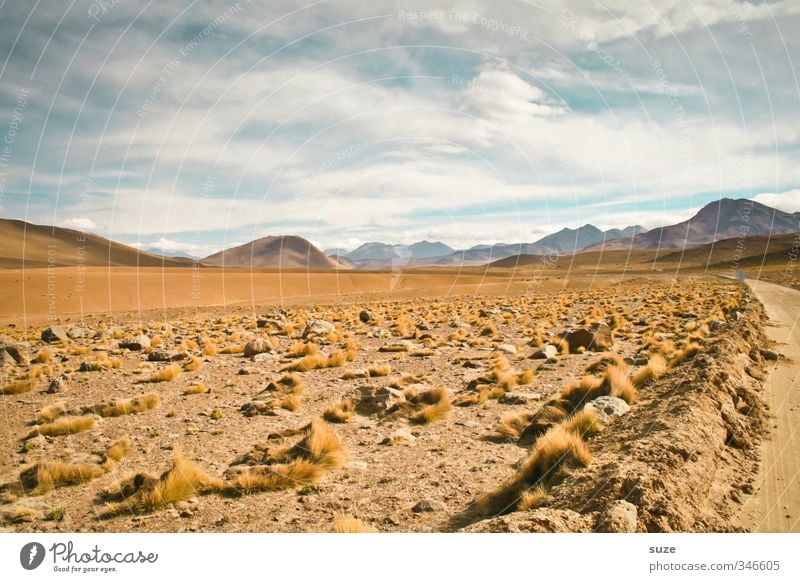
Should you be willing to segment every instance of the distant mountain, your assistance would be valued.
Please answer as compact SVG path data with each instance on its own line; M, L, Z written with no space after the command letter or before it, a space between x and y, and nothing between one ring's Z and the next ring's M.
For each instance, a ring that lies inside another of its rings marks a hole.
M575 229L565 228L555 233L546 236L531 244L531 251L535 254L546 254L554 252L572 254L592 245L623 237L631 237L634 233L647 231L642 226L631 226L624 229L612 229L604 232L590 223Z
M327 256L307 240L297 236L267 236L211 255L201 260L204 264L212 266L258 268L303 269L329 269L346 268Z
M367 261L393 261L398 260L411 261L445 256L454 252L452 248L441 242L422 241L409 245L395 245L377 242L371 242L365 243L353 251L343 256L354 262Z
M673 248L688 248L714 242L718 240L790 233L800 231L800 213L787 213L747 199L724 199L707 204L688 220L672 225L658 228L627 238L622 238L589 247L583 250L589 251L603 249L607 250Z
M0 268L31 268L52 266L56 267L118 266L161 267L191 266L192 262L185 259L176 259L155 255L99 236L67 228L31 224L20 220L0 219Z
M166 251L162 249L155 247L151 247L142 250L144 252L155 255L158 255L171 258L182 258L194 260L196 257L187 253L179 251Z
M350 251L346 249L342 248L331 248L323 250L324 254L330 257L335 256L343 256L347 255Z

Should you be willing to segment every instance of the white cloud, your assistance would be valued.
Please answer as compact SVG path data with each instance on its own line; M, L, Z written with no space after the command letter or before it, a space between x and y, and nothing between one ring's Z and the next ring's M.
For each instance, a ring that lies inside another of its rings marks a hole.
M791 213L800 211L800 188L780 193L762 193L755 196L754 200L771 207L787 212Z
M99 230L98 225L91 219L84 217L74 217L76 218L71 218L60 221L59 225L63 227L70 228L82 231L95 231Z

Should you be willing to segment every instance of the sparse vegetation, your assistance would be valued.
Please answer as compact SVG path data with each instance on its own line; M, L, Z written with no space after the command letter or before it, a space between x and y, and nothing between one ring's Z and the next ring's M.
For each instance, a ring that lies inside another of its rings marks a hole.
M138 414L158 407L160 403L160 396L156 393L152 392L139 397L118 400L105 404L99 404L84 409L84 413L91 413L96 414L102 417L114 417L132 414Z

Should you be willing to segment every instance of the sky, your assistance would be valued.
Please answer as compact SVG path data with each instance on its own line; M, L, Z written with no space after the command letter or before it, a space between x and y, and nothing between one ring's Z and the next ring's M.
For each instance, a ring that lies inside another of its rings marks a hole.
M81 229L132 245L200 256L266 235L299 234L322 248L354 248L367 240L400 243L437 239L457 248L496 242L531 242L551 232L590 223L605 229L637 224L650 228L686 219L705 204L723 197L749 197L788 211L800 210L800 74L800 1L712 0L509 0L440 2L275 0L136 2L131 0L1 1L0 15L0 217Z

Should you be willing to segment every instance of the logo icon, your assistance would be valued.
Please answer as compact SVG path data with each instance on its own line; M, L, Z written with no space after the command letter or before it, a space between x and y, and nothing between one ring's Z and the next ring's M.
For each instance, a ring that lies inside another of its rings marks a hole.
M20 562L23 568L27 570L33 570L39 567L45 558L45 549L43 545L37 542L30 542L23 546L20 552Z

